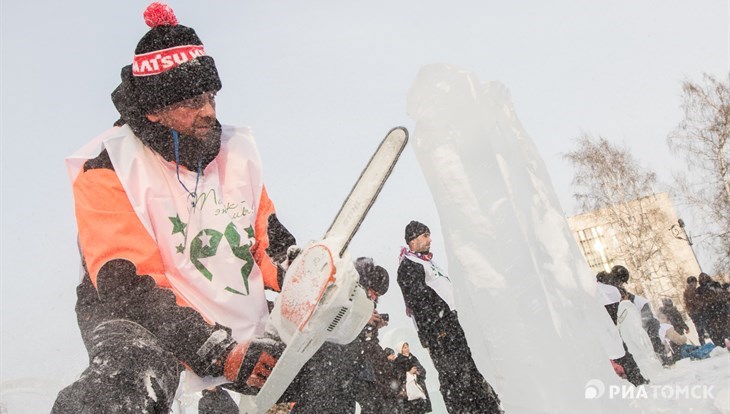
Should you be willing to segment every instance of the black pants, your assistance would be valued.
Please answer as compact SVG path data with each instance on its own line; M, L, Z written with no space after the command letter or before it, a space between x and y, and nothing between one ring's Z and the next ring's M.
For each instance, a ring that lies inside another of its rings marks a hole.
M625 351L625 355L615 360L616 363L622 366L629 382L636 386L649 383L649 381L643 377L638 366L635 361L632 355L629 351L625 343L623 345Z
M172 353L162 348L154 335L139 324L128 320L110 320L94 326L90 323L80 327L89 356L89 366L78 380L60 392L52 409L52 414L67 414L166 413L170 412L182 372L184 367ZM297 401L293 413L340 414L355 413L355 395L352 388L355 366L353 353L345 346L326 343L303 367L280 401ZM238 414L238 407L226 391L219 388L205 391L199 403L199 414Z
M443 397L447 410L451 414L469 414L484 413L493 414L502 413L499 399L496 393L479 372L474 362L462 328L455 312L451 312L436 323L435 338L427 338L431 358L439 374L440 390Z
M283 401L296 401L292 413L299 414L355 414L355 396L353 388L353 381L357 367L354 362L355 356L351 347L329 343L324 343L318 351L302 369L283 397Z
M88 337L89 366L78 380L60 392L52 409L52 414L141 413L169 413L173 401L183 367L174 355L160 346L155 336L138 324L125 320L112 320L96 326Z
M690 316L695 326L699 341L700 345L704 345L705 343L706 326L706 322L703 316L699 314L691 314Z
M389 392L375 382L367 381L356 379L353 386L355 399L361 408L361 414L400 414L402 410L396 395Z

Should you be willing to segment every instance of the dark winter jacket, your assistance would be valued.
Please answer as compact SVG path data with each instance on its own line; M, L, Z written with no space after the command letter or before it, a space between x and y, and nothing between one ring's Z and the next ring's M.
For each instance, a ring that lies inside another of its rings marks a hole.
M698 297L696 288L692 286L688 286L683 293L685 307L689 316L694 319L698 317L700 310L700 305Z
M689 329L682 316L680 311L673 305L664 305L658 310L668 317L667 318L677 333L684 335Z
M707 325L707 330L713 342L717 345L723 344L725 338L730 338L730 293L723 289L720 284L711 280L706 281L700 281L700 285L697 289L697 295L699 307L699 311Z
M399 266L397 280L402 292L407 307L415 319L418 330L418 335L422 345L426 348L440 334L441 319L446 317L451 311L447 303L430 287L426 284L424 266L404 257Z
M405 390L406 384L406 373L412 369L410 368L417 367L418 372L416 381L423 391L426 396L426 400L418 405L418 412L431 412L431 404L429 395L426 386L426 371L417 358L412 353L407 356L399 353L394 362L402 389ZM407 405L407 396L404 396L404 401ZM407 408L406 412L412 412L415 410L408 410Z

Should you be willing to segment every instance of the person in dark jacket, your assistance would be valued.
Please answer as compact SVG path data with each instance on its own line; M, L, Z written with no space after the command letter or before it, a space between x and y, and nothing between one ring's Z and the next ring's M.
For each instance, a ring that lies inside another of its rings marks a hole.
M675 331L680 335L685 335L685 333L689 332L689 327L686 323L681 313L678 308L674 306L673 301L669 298L664 298L662 301L662 305L659 310L666 318L668 322L672 325ZM662 318L657 318L660 319L660 323ZM656 315L659 317L659 314Z
M360 405L362 414L396 414L400 412L396 396L390 387L388 362L384 351L379 342L378 331L388 325L388 315L377 313L377 307L378 299L388 291L390 281L388 272L382 267L374 264L373 258L361 257L355 261L354 265L360 277L359 281L370 299L375 303L376 307L370 320L361 333L349 346L355 348L357 372L353 381L354 400Z
M297 383L289 387L298 393L292 400L295 404L292 410L292 414L354 414L356 410L356 403L359 403L363 414L398 414L397 409L389 406L385 395L386 387L382 382L386 362L378 337L378 330L387 325L388 321L374 308L371 318L355 340L348 344L343 345L326 342L297 376ZM387 292L389 285L389 275L383 267L375 265L372 258L360 257L353 264L359 276L359 282L376 306L379 297Z
M689 316L692 320L695 326L700 344L705 345L706 323L704 316L700 310L700 303L697 294L697 279L694 275L687 278L687 286L683 292L683 296L685 307Z
M451 281L444 271L433 262L430 251L431 237L429 227L417 221L411 221L405 228L405 240L408 247L401 250L397 281L401 289L409 315L415 320L420 342L428 351L439 375L440 389L449 413L502 413L501 404L496 392L477 369L456 312Z
M399 414L403 414L403 402L406 398L405 389L400 377L396 361L398 354L391 348L385 348L384 353L386 360L382 378L383 382L387 387L386 396L385 398L390 401L391 407L396 407L395 412Z
M699 284L697 291L697 295L699 306L699 311L706 322L707 331L714 345L721 347L725 347L725 339L730 338L730 293L723 288L721 284L715 281L707 273L701 273L698 278Z
M408 342L401 342L396 346L400 351L395 360L395 364L402 390L402 403L405 414L423 414L431 412L432 408L426 385L426 371L419 361L414 355L410 353L410 348Z

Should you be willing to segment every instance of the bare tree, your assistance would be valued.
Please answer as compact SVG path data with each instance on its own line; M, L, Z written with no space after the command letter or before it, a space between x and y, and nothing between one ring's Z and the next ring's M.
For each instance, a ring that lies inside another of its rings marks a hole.
M718 272L730 272L730 73L724 82L704 73L702 82L694 83L690 81L683 82L682 108L684 112L684 118L668 138L669 147L686 158L688 174L677 173L677 191L691 205L701 212L700 217L708 229L708 238L717 257L714 269Z
M656 299L669 293L662 285L676 287L682 270L675 268L674 261L663 255L667 245L666 230L671 225L668 218L658 206L654 198L654 189L657 185L656 174L642 168L627 149L615 146L606 139L583 134L577 141L577 148L564 156L574 167L574 197L580 204L583 211L590 212L609 227L615 242L612 250L616 256L609 258L611 263L625 265L632 273L632 288L638 293Z

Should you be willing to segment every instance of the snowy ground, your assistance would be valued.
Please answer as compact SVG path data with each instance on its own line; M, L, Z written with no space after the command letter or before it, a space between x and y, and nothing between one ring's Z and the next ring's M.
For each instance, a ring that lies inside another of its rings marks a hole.
M623 396L615 394L614 398L630 398L633 406L637 408L643 414L694 413L711 414L720 413L725 414L730 413L730 354L724 348L716 348L713 352L713 357L695 362L688 359L679 360L673 367L665 369L659 377L649 385L639 389L634 389L633 393ZM604 395L600 398L608 398L609 390Z
M635 388L627 384L619 390L605 388L598 399L628 399L632 407L642 414L730 414L730 353L717 348L712 358L699 361L681 360L674 367L665 369L660 377L650 385L642 388ZM20 379L3 383L0 393L0 414L32 414L49 412L56 394L61 385L49 380L39 379ZM181 414L192 414L197 412L195 396L185 396L174 406L174 412ZM428 385L434 404L434 414L446 414L437 391L438 385L435 379ZM519 407L512 407L507 414L520 414ZM589 397L591 392L587 387L586 392ZM524 390L526 396L531 390Z

